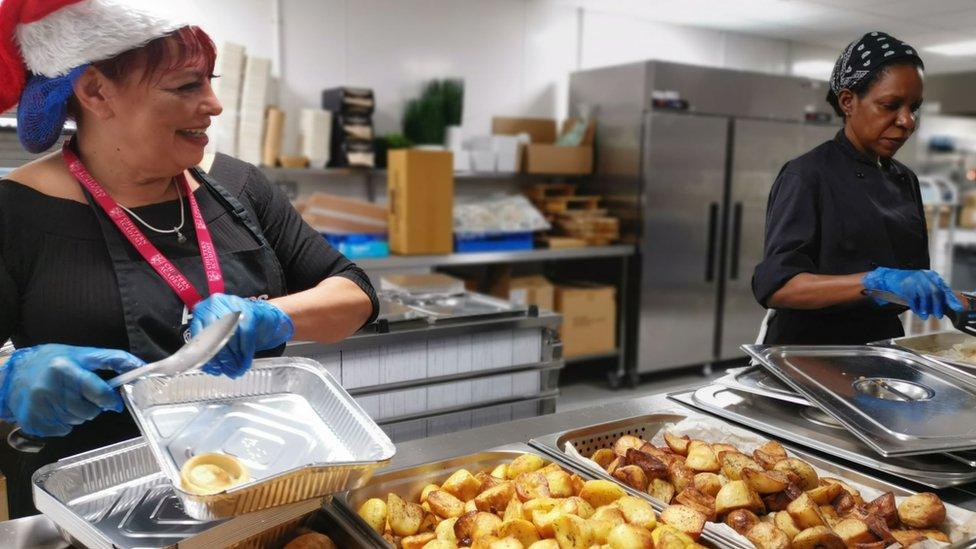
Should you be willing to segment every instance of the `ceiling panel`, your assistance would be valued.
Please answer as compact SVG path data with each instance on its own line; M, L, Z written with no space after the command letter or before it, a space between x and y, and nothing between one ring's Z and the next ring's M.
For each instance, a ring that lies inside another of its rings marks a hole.
M879 5L867 7L866 11L899 18L912 19L922 23L927 23L926 19L931 15L957 12L976 9L976 0L945 0L929 1L907 0L898 0Z

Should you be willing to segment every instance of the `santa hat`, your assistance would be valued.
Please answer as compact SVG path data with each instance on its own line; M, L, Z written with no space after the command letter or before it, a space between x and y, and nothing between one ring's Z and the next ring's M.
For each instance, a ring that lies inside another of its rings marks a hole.
M18 114L18 133L24 146L33 152L45 151L56 141L64 123L67 103L74 82L88 64L108 59L175 31L189 23L164 10L165 0L3 0L0 4L0 113L19 103Z

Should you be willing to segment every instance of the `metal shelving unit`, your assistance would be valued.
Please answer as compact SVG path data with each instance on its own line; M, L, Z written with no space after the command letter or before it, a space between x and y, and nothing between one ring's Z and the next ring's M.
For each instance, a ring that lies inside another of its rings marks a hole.
M515 263L620 257L628 257L634 255L636 249L631 245L612 245L608 246L599 246L561 249L538 249L522 251L471 253L462 253L422 256L391 256L387 258L357 260L357 264L367 270L381 270L428 267L441 267L490 264L497 263Z

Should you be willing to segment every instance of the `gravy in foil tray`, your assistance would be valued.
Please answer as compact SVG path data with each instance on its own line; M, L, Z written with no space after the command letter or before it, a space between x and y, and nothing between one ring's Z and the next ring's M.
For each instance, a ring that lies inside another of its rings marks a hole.
M650 494L671 508L680 507L683 513L703 517L730 536L743 536L758 547L800 545L814 547L853 546L857 543L882 543L886 546L922 548L939 547L976 537L976 514L942 502L934 493L915 494L902 488L809 456L718 420L692 414L685 418L663 424L653 432L640 431L648 440L629 434L606 438L601 448L587 447L588 456L581 455L571 441L566 441L564 451L576 460L584 459L623 483Z

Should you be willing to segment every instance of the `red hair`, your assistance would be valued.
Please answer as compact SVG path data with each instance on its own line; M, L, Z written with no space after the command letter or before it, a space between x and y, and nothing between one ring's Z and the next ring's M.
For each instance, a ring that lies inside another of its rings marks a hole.
M122 81L137 71L141 71L140 78L142 82L151 81L170 71L189 68L196 68L209 75L214 71L216 56L216 48L213 41L203 30L196 26L185 26L165 36L152 40L144 46L127 51L107 60L92 63L93 66L113 81Z

